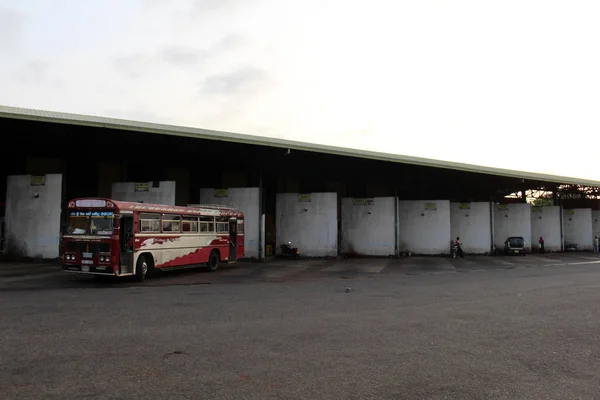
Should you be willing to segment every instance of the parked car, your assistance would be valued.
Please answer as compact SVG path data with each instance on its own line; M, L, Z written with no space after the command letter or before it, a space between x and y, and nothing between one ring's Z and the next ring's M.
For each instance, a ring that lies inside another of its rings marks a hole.
M525 241L523 237L515 236L506 238L504 250L506 254L520 254L524 256L526 252L525 245Z

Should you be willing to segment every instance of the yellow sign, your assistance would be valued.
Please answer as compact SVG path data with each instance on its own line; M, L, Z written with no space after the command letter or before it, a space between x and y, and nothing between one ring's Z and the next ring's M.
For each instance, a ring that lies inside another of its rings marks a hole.
M354 198L353 201L353 205L373 205L374 203L374 199L362 198Z
M214 197L228 197L228 189L215 189L214 193Z
M564 212L565 215L573 215L575 214L575 210L573 209L565 209Z
M532 212L543 212L543 206L532 206L531 209Z
M148 192L150 187L150 184L147 182L136 182L135 184L134 191L137 192Z
M437 210L437 204L433 202L426 202L424 205L424 209L427 210Z
M466 210L470 209L470 203L459 203L459 209L462 209Z
M497 207L498 210L507 210L509 209L509 205L507 204L498 204Z
M298 194L298 201L301 202L311 202L312 198L312 194L310 193L300 193L302 194Z
M45 175L39 176L33 176L32 174L30 182L31 186L41 186L45 185Z

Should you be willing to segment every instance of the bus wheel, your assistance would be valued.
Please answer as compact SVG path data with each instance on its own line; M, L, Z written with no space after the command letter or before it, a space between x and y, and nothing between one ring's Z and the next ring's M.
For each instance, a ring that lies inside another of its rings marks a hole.
M142 255L138 259L136 265L135 280L139 282L143 282L145 279L146 275L148 271L148 264L146 260L146 257Z
M212 272L218 270L219 266L219 255L217 251L212 251L210 255L209 259L207 263L208 269Z

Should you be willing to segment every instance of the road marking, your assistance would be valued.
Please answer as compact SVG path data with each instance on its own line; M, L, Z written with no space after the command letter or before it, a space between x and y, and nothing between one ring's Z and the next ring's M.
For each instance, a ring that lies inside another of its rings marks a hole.
M379 264L381 265L376 265L364 267L365 268L360 268L361 272L372 273L380 273L385 267L386 269L387 264Z
M597 261L588 261L580 262L566 263L554 264L557 265L581 265L596 264L600 264L600 260L595 260Z

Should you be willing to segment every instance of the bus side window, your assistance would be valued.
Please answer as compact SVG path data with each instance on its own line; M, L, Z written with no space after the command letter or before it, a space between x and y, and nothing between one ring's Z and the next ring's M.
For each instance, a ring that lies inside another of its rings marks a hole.
M210 232L210 233L214 232L214 217L200 217L200 231L203 232Z
M216 217L216 225L217 233L225 233L229 232L229 218L227 217Z
M140 220L139 224L140 228L140 232L160 232L160 214L140 214Z
M182 231L186 233L197 233L198 231L198 218L196 217L183 217L182 226Z
M180 232L181 230L180 222L181 218L179 215L163 215L162 226L162 231L165 232Z

